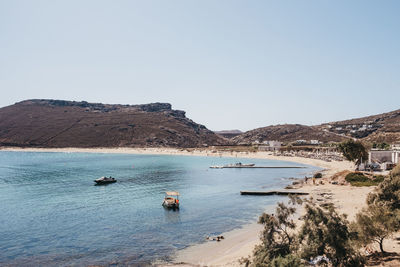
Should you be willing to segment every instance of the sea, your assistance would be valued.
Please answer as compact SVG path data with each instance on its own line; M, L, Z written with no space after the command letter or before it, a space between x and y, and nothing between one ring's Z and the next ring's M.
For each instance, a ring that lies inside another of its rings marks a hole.
M280 189L292 183L294 178L303 178L318 169L315 167L289 162L258 159L187 156L87 153L30 152L0 151L0 266L86 266L90 265L113 266L142 266L157 260L171 260L176 252L189 246L204 242L206 235L217 235L243 226L256 221L263 212L272 210L278 201L285 201L287 197L277 196L240 196L240 190L267 190ZM259 166L303 166L298 169L210 169L210 165L222 165L236 163L254 163ZM161 206L165 191L180 191L180 210L167 210ZM94 180L103 176L113 176L119 181L105 186L94 186Z

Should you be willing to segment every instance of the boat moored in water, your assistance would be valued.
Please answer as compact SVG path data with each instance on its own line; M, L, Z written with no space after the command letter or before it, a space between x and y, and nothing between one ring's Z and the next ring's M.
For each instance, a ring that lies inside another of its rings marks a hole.
M238 162L238 163L226 165L222 166L225 168L234 168L249 167L254 167L255 165L254 163L246 164L244 164L240 162Z
M209 167L211 168L218 169L225 168L223 166L219 165L213 165L211 166Z
M234 164L220 165L214 165L210 166L210 168L215 169L232 168L248 168L255 167L255 164L253 163L248 164L244 164L240 162L238 162Z
M164 200L162 204L165 208L178 209L179 209L179 192L169 191L164 193L166 194L165 195Z
M111 177L102 177L95 180L93 181L97 184L95 185L100 185L114 183L118 181L114 178L110 176Z

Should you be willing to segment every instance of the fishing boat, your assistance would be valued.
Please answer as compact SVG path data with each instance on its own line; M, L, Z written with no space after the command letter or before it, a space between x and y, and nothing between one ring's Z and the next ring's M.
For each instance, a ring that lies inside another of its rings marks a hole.
M95 180L93 181L97 184L95 185L100 185L114 183L118 181L114 178L110 176L111 177L102 177Z
M164 193L166 194L165 195L164 200L162 204L165 208L178 209L179 209L179 192L169 191Z

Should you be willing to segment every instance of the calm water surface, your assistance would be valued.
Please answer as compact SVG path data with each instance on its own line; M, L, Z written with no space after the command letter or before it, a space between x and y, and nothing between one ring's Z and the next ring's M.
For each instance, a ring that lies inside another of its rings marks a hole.
M254 220L267 208L284 199L279 197L240 196L239 190L261 190L280 189L291 182L291 177L302 177L317 169L309 166L303 169L209 169L209 165L234 163L238 161L260 165L287 166L300 165L295 163L254 159L244 159L180 156L115 154L70 153L4 152L0 153L0 265L84 266L93 264L125 266L146 263L156 259L167 258L179 249L204 241L205 235L222 233L239 227ZM161 205L165 190L176 190L180 192L181 207L179 211L167 211ZM93 179L110 175L118 179L117 183L104 186L94 186Z

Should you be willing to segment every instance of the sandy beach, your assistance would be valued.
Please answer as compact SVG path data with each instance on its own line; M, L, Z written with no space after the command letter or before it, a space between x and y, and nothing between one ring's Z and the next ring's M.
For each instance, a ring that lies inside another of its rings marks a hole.
M1 148L0 150L7 151L57 152L109 153L153 154L170 155L181 155L204 156L248 158L258 158L274 160L287 161L316 166L322 168L324 185L313 185L311 180L301 186L301 190L307 192L318 202L322 202L329 201L333 202L340 212L347 214L350 221L355 219L356 213L366 206L366 197L375 187L354 187L347 185L335 185L327 182L332 175L338 172L349 170L354 170L354 164L347 161L336 161L328 162L316 159L298 157L276 156L269 152L258 152L254 153L238 152L215 152L207 150L199 149L141 148L97 148L93 149L75 148L58 148L54 149L28 148ZM173 262L165 263L158 263L157 266L240 266L238 260L243 257L247 257L252 254L255 245L259 243L259 236L262 226L254 222L241 228L222 234L225 238L222 242L210 241L189 247L179 251L173 258ZM394 239L386 241L385 245L386 251L400 251L400 246ZM300 213L302 209L298 209Z
M256 153L248 152L222 152L214 150L202 149L187 149L165 148L129 148L125 147L117 148L29 148L7 147L0 147L0 151L13 151L36 152L51 152L80 153L111 153L134 154L147 154L170 155L212 156L215 157L254 158L287 161L310 165L316 166L324 169L324 173L328 176L340 171L354 168L354 164L347 161L337 161L329 162L308 158L284 156L276 156L271 152L254 152Z

